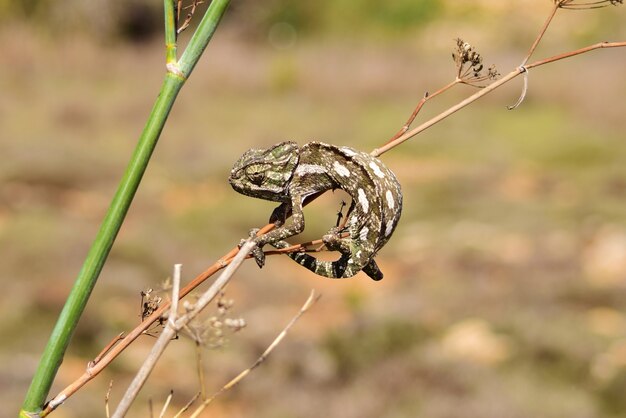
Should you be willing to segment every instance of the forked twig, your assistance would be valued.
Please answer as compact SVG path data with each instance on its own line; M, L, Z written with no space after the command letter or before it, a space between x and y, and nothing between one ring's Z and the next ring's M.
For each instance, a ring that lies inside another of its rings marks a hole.
M521 68L526 64L536 49L540 42L543 38L548 28L561 5L559 1L555 1L554 7L544 23L537 36L524 59L520 65Z
M93 360L88 363L88 367L91 367L100 361L118 342L123 339L124 335L124 332L121 332L109 342Z
M121 418L125 415L162 354L167 346L178 331L187 323L197 316L213 299L219 292L230 280L247 255L256 244L250 241L243 245L228 267L213 284L198 300L193 306L193 308L180 318L174 321L168 320L165 327L153 347L149 355L140 368L114 413L112 418ZM180 281L180 269L175 269L173 281ZM170 309L170 318L177 313ZM177 285L172 286L176 289Z
M420 133L450 116L465 107L512 80L524 72L520 67L516 69L465 99L415 128L407 132L393 141L371 152L372 155L377 157ZM572 51L560 54L528 64L524 66L526 70L553 62L585 53L597 49L607 48L626 47L626 41L622 42L602 42Z

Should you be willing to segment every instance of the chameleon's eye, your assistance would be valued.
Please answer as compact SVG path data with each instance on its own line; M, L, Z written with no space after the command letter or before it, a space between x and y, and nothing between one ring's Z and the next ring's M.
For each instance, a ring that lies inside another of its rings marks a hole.
M262 185L264 181L266 176L264 171L247 170L246 172L246 176L251 183L258 186Z

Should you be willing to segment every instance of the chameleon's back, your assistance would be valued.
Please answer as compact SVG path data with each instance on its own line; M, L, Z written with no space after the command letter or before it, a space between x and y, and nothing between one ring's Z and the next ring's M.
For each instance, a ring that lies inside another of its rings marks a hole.
M354 207L348 221L348 226L353 242L351 246L351 251L355 255L362 250L361 262L367 264L390 238L400 218L402 206L402 195L400 185L394 174L378 159L366 153L358 151L348 147L338 147L318 142L311 142L302 147L301 162L311 159L318 162L323 161L328 175L337 183L339 187L352 196ZM364 265L354 267L361 269Z

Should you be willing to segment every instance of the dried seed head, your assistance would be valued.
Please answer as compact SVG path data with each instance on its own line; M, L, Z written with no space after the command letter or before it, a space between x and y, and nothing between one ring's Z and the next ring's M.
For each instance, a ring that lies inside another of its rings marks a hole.
M140 314L142 321L149 317L152 313L158 309L162 301L161 297L153 294L153 290L152 288L140 292L141 298L141 312Z
M222 291L217 297L215 301L215 310L213 315L207 316L197 317L186 326L182 334L194 340L199 345L206 348L211 349L222 347L228 340L228 335L243 329L246 325L245 319L239 318L231 318L227 316L234 305L234 300L226 298Z
M457 68L457 79L464 83L479 86L476 84L489 79L496 79L499 75L494 66L489 67L487 75L483 75L482 72L484 68L483 59L480 53L477 52L472 45L464 41L460 38L456 38L456 50L451 54Z

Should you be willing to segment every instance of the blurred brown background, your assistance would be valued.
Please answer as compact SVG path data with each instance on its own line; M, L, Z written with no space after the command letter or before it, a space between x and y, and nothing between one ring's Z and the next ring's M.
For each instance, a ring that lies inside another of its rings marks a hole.
M229 337L221 348L203 352L209 394L254 361L315 288L324 295L262 367L209 408L208 417L429 417L438 418L617 417L626 415L626 106L626 55L623 48L596 52L532 70L528 97L517 111L505 110L520 94L521 78L382 157L396 173L404 187L405 213L393 238L378 258L386 278L376 284L363 275L338 282L314 276L285 257L271 257L263 271L247 262L226 292L235 303L228 315L247 319L247 329ZM71 382L113 336L139 322L139 291L159 287L176 263L182 263L185 281L202 271L246 235L249 228L264 224L275 205L235 194L226 182L231 165L245 149L289 139L302 143L315 139L371 151L399 129L425 91L434 91L455 77L451 55L456 37L463 37L504 74L519 64L551 7L550 0L489 1L341 0L311 2L235 0L202 59L178 99L128 217L76 333L52 393ZM3 289L0 299L0 416L15 416L46 340L102 218L157 93L164 74L161 2L43 1L8 2L0 0L0 278ZM609 7L597 11L560 11L535 57L540 58L602 41L626 39L625 7ZM173 342L130 415L147 417L148 397L158 410L172 388L175 405L183 405L198 389L193 342L185 338ZM144 337L54 414L59 417L104 416L103 399L110 379L114 379L112 402L114 406L155 339ZM332 223L339 203L330 196L306 209L307 227L303 239L318 238ZM418 122L466 97L474 90L463 86L428 104Z

